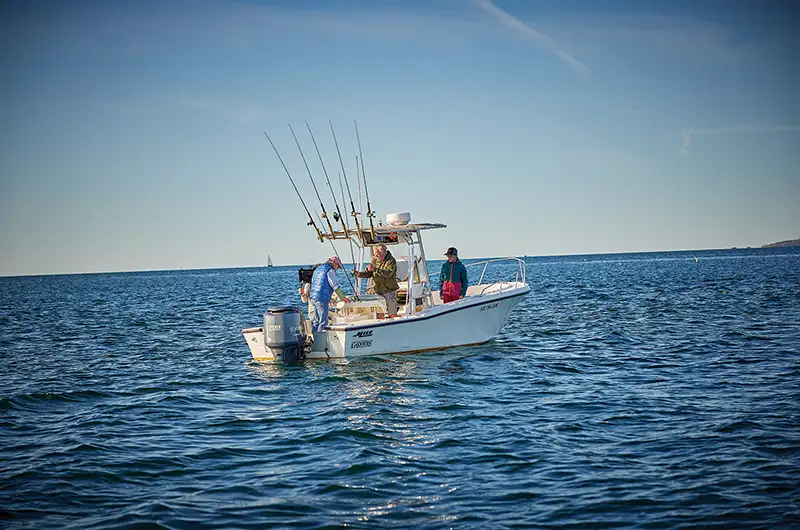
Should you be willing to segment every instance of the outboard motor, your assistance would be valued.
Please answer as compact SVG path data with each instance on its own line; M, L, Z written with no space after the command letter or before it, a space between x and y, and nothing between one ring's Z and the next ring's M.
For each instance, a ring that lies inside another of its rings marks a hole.
M305 357L304 350L306 339L304 324L304 317L298 308L291 306L278 306L269 308L264 315L264 343L272 352L276 359L285 364L293 364Z

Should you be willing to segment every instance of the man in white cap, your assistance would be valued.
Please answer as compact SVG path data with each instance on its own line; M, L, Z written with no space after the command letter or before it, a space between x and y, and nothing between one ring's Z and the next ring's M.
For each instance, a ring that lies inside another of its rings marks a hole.
M310 296L314 309L312 317L314 331L321 332L327 328L328 320L328 307L333 294L335 293L338 298L345 302L350 302L349 298L345 296L338 284L336 274L336 270L342 267L342 263L337 256L332 256L327 261L316 268L312 278Z

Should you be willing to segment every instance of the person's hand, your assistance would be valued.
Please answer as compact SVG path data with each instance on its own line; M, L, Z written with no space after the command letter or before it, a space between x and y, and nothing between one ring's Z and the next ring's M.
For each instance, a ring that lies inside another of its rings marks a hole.
M341 300L345 303L349 303L351 300L349 297L345 297Z
M367 271L371 271L370 272L375 270L375 267L371 264L369 264L367 268Z

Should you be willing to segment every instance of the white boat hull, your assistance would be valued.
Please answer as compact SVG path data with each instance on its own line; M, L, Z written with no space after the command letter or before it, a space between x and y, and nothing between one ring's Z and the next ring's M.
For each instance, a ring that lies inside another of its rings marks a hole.
M348 324L337 324L322 333L314 333L315 340L311 351L306 357L310 359L352 358L395 353L408 353L435 350L464 345L482 344L497 335L518 303L531 289L526 283L514 283L504 288L469 296L451 303L434 305L419 312L386 320L371 320ZM265 346L262 327L242 330L255 360L275 360L276 356ZM469 290L480 292L482 286L474 286Z

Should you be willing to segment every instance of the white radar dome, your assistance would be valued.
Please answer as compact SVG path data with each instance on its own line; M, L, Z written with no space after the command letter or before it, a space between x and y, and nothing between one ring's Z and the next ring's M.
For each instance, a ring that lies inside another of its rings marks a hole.
M407 212L401 213L393 213L387 214L386 219L388 225L395 226L401 226L406 225L410 222L411 218L411 214Z

